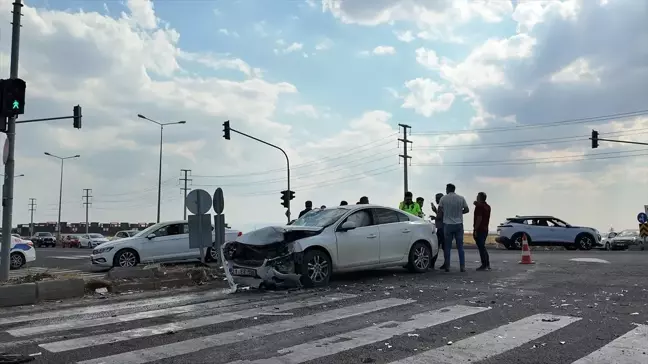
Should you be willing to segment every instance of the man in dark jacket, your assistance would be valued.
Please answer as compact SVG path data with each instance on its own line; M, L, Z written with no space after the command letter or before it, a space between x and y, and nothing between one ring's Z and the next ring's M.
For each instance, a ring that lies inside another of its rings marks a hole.
M305 202L305 209L303 210L299 213L299 217L301 217L312 210L312 200L311 202L310 200Z
M437 215L434 217L435 225L437 230L436 232L438 243L440 249L444 250L444 246L445 238L443 226L443 212L441 208L437 208L432 202L431 205L431 209ZM443 193L437 193L435 196L436 203L438 205L440 201L443 196ZM446 265L444 261L444 264L439 269L445 269Z
M479 271L491 270L490 265L489 256L486 247L486 242L489 230L489 223L491 211L490 205L486 203L487 194L483 192L479 192L474 203L475 207L474 213L473 236L479 251L481 262L481 266L476 270Z

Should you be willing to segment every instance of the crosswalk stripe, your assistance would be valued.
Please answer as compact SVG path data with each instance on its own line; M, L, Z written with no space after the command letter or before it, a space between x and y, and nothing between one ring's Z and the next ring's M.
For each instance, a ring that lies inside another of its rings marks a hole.
M208 336L194 338L187 340L159 346L78 362L78 364L141 364L163 359L179 356L214 347L255 339L293 330L316 326L334 321L341 320L411 303L417 302L415 300L390 298L376 301L367 302L301 317L254 326L246 327L238 330L230 331Z
M581 319L576 317L566 316L556 316L548 314L537 314L517 321L457 342L450 345L426 351L420 354L395 361L389 364L426 364L430 363L441 364L450 364L476 362L498 355L562 328Z
M227 294L223 291L210 291L204 293L179 295L133 301L119 302L120 303L98 305L86 307L72 308L54 311L48 311L23 315L0 318L0 325L4 325L37 320L99 313L109 311L123 310L127 309L131 312L135 309L149 307L153 307L165 304L180 304L192 301L201 300L212 300L227 297Z
M284 355L252 361L236 361L229 364L297 364L324 357L363 346L390 339L395 336L434 326L489 310L491 307L479 307L456 305L415 315L408 321L401 322L389 321L376 325L326 338L279 350L278 353Z
M133 339L159 335L170 331L174 332L202 327L236 320L250 318L261 314L264 312L283 312L301 308L314 306L328 303L340 300L352 298L357 296L348 294L336 293L326 296L314 297L298 301L289 302L272 307L268 307L256 308L201 317L193 319L166 324L152 326L92 336L87 336L73 339L54 342L38 345L42 348L51 352L60 352L78 349L93 346L114 343Z
M609 343L598 350L572 363L573 364L644 364L648 362L648 325L639 324L636 328Z
M231 306L237 306L247 304L250 306L257 305L259 302L252 302L248 299L242 298L237 299L225 299L195 304L186 305L129 314L107 317L84 319L74 319L64 322L46 325L25 327L21 328L7 330L6 332L15 337L21 337L52 332L62 331L80 328L86 328L132 321L172 315L190 312L194 312ZM278 301L273 301L270 305Z

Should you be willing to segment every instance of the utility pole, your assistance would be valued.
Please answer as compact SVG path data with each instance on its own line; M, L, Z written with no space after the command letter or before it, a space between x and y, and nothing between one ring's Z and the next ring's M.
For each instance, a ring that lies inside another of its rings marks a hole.
M91 205L90 198L92 198L93 197L89 194L92 192L92 189L84 189L84 195L82 196L84 201L83 203L85 206L85 218L86 216L85 223L85 234L87 235L89 232L89 206Z
M411 126L404 124L398 124L398 126L402 128L403 133L403 137L398 139L398 141L403 142L403 154L400 154L399 157L404 159L404 193L409 192L408 183L408 164L412 157L408 155L408 144L414 143L410 140L408 140L408 129L411 129Z
M193 180L187 177L191 175L191 170L187 169L181 169L181 173L183 173L184 177L179 179L184 182L184 187L181 187L181 191L182 190L184 194L183 205L183 220L187 220L187 211L186 202L187 194L189 190L188 183L192 181Z
M2 237L0 257L0 282L6 282L9 278L11 239L13 200L14 169L15 165L14 157L15 143L16 115L8 118L7 127L7 155L4 173L3 198L2 203L3 207L2 226ZM19 51L21 20L22 0L16 0L13 4L12 31L10 72L10 78L14 79L18 79L19 57Z
M36 208L36 199L34 198L30 198L29 208L30 214L30 236L31 238L34 234L33 222L34 212Z

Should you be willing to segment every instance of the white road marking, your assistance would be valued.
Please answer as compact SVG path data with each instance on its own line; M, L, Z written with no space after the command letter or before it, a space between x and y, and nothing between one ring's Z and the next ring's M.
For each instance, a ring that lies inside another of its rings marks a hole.
M114 343L134 339L158 335L166 333L196 328L253 317L258 315L263 312L279 312L314 306L329 303L335 301L357 297L354 295L337 293L326 296L314 297L303 300L285 303L277 306L269 307L256 308L201 317L183 321L128 330L123 331L84 337L67 340L48 343L39 345L42 348L51 352L60 352L72 350L99 345Z
M573 258L569 261L582 262L599 263L610 264L610 262L606 260L597 258Z
M192 353L209 348L255 339L298 329L315 326L331 322L374 312L389 308L412 303L417 301L391 298L377 301L373 301L317 313L311 315L249 327L213 335L195 338L170 344L164 345L83 361L76 364L141 364Z
M648 363L648 325L637 325L637 327L624 335L616 339L594 352L572 363L573 364L643 364Z
M111 304L94 305L87 307L70 308L54 311L48 311L23 315L0 318L0 325L4 325L22 322L38 320L99 313L101 312L118 310L123 309L132 309L165 304L181 304L199 299L211 300L228 297L224 291L211 291L205 293L180 295L150 299L146 299L133 301L133 300Z
M498 355L522 345L530 341L546 335L581 319L580 318L565 316L558 316L547 314L539 314L524 318L520 320L468 338L449 345L430 350L414 356L408 357L389 364L427 364L431 363L440 364L473 363ZM552 318L558 318L557 322Z
M73 256L75 255L72 255L68 256L48 256L44 258L52 259L56 259L73 260L88 260L90 259L90 255L79 255Z
M106 317L85 319L72 318L65 322L46 325L25 327L7 330L6 332L16 337L21 337L45 333L92 327L110 324L114 324L131 321L166 316L183 313L192 312L245 304L252 305L258 305L258 301L251 302L250 299L240 298L238 299L226 299L194 304L141 312L110 317ZM267 304L270 304L277 301L273 301Z
M423 313L412 316L410 320L402 322L389 321L357 330L279 350L278 353L284 355L252 361L236 361L229 364L298 364L378 342L388 340L395 336L430 327L489 310L491 307L477 307L458 305Z

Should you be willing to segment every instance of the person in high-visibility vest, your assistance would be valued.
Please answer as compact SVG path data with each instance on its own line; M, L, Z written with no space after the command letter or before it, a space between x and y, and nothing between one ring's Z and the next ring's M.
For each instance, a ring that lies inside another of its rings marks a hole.
M399 204L399 209L403 211L407 212L415 216L419 216L421 212L421 208L420 208L419 204L413 201L413 195L410 191L406 192L404 197L404 201Z
M423 211L424 202L424 198L422 197L417 197L416 199L416 203L418 204L420 208L420 213L419 211L418 217L423 218L425 218L425 214Z

